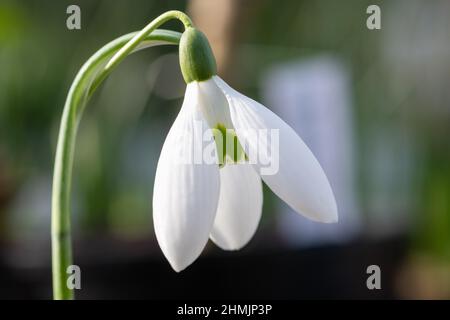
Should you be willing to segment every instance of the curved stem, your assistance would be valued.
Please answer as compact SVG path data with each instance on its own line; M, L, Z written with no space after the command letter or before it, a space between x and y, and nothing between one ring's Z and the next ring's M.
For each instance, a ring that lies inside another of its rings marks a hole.
M74 299L73 289L67 287L67 267L72 264L71 236L70 221L70 196L73 158L77 129L85 104L94 91L106 77L104 71L104 66L113 55L131 42L133 44L115 64L116 66L127 55L135 51L151 46L165 44L178 45L181 33L164 30L153 30L145 34L138 32L125 35L109 43L96 52L81 68L71 86L65 104L60 126L55 162L52 195L52 253L53 291L54 299Z
M161 25L170 20L175 19L179 20L184 24L185 29L193 26L192 22L187 15L180 11L172 10L173 11L168 11L162 14L156 18L151 22L143 29L139 32L116 53L109 61L105 67L99 75L98 79L101 81L108 76L113 69L131 52L133 51L144 38ZM94 82L93 89L94 91L97 85Z

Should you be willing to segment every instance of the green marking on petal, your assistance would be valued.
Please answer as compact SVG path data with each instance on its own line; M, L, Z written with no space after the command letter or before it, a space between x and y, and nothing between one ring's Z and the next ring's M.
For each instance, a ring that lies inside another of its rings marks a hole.
M228 129L222 124L218 123L215 128L212 129L215 141L217 147L217 151L219 163L219 167L222 168L226 164L236 164L236 163L248 161L248 157L245 153L238 139L234 129Z

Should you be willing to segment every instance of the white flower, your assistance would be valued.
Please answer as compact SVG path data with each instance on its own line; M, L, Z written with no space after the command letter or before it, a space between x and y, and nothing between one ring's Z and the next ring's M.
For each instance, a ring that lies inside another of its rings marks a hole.
M330 223L337 222L337 207L330 185L320 165L306 145L290 126L267 108L234 90L216 75L215 60L206 37L195 28L187 28L180 39L180 64L187 87L184 101L180 112L170 130L163 146L156 171L153 199L153 217L156 236L162 251L175 271L180 271L187 267L199 256L209 239L224 250L236 250L241 248L252 238L260 221L263 199L261 177L270 189L296 211L315 221ZM203 129L199 132L199 123L201 128L214 129L212 146L217 161L195 161L197 149L204 149ZM277 162L275 170L265 171L269 158L268 148ZM267 136L269 131L277 133L276 138L266 139L255 133L263 133Z
M193 262L201 253L209 238L220 247L226 250L236 250L242 248L252 237L260 220L263 199L261 179L283 200L295 210L311 219L321 222L337 222L337 210L335 200L329 183L320 165L311 152L294 130L272 112L260 104L230 88L219 76L214 76L210 79L205 81L192 81L187 86L185 98L180 112L168 134L159 159L155 181L153 201L153 212L155 232L161 248L174 270L181 271ZM181 154L192 154L196 145L202 145L201 136L194 133L195 122L200 122L206 127L213 128L220 124L226 124L228 129L234 129L241 144L249 147L248 162L228 163L221 168L215 163L182 163L178 160ZM256 156L262 149L260 141L247 133L259 129L279 129L279 171L272 175L259 175L260 168L257 159L251 159L252 154Z

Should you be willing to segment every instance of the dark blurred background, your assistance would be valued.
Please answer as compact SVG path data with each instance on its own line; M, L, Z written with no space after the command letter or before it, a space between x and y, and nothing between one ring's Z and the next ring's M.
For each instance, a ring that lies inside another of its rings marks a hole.
M134 54L123 63L94 95L81 123L76 150L72 199L75 261L82 269L82 288L76 296L84 299L109 298L422 298L450 299L450 44L450 1L441 0L347 1L317 0L270 1L266 0L116 1L26 1L0 0L0 299L28 298L45 299L51 298L50 241L51 185L57 134L66 94L78 69L98 48L118 36L141 29L156 16L170 9L186 10L197 26L207 34L218 62L219 75L238 90L268 106L288 122L302 136L321 162L336 194L340 216L339 225L315 224L292 212L266 188L262 222L252 242L240 252L224 252L210 243L198 261L178 275L170 268L156 242L151 219L151 198L156 164L164 138L181 105L185 86L179 70L176 47L156 47ZM66 29L66 8L73 3L81 7L81 30ZM381 268L382 290L368 290L366 267L376 264ZM366 8L374 3L381 8L381 30L368 30ZM171 22L163 27L181 31L180 23Z

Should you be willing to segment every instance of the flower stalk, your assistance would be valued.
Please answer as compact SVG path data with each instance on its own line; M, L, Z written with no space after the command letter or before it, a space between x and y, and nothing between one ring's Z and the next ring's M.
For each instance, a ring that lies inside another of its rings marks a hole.
M73 264L71 238L71 222L70 207L72 170L77 130L84 107L96 89L111 72L126 56L138 50L157 45L178 45L181 37L181 33L165 30L156 30L159 26L171 19L178 19L184 24L185 28L193 26L191 20L183 13L179 11L170 11L161 15L154 20L141 31L125 35L109 43L96 52L82 67L75 78L70 88L65 104L59 131L54 169L52 195L52 221L51 225L52 259L53 297L58 300L74 299L74 291L67 286L67 268Z

